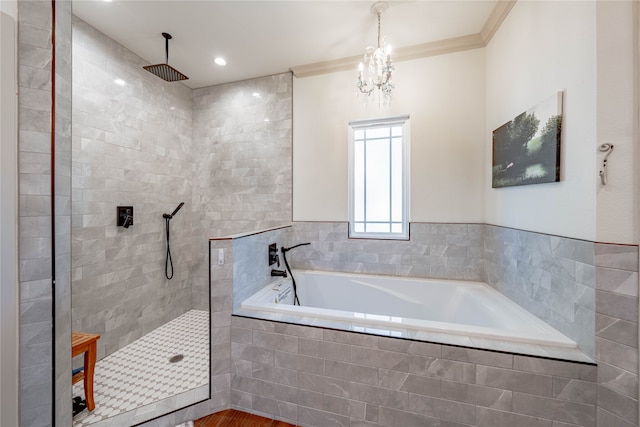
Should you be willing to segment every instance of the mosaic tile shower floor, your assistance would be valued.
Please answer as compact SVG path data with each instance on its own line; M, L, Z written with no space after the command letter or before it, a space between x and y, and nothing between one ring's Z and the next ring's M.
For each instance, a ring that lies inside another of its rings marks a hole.
M192 310L156 329L123 348L97 362L94 377L94 397L96 406L93 412L86 410L74 417L74 427L81 427L119 416L126 412L139 410L167 398L204 386L208 389L209 373L209 315L207 311ZM85 397L82 381L73 386L73 396ZM169 358L180 353L185 357L177 363L170 363ZM151 414L154 408L147 408L146 412Z

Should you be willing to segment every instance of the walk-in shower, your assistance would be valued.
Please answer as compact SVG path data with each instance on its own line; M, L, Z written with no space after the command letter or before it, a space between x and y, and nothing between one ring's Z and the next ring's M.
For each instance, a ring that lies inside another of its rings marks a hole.
M150 76L142 67L147 62L75 15L72 30L72 186L71 203L74 214L71 229L71 322L73 331L98 335L94 379L95 410L83 411L73 418L74 425L136 425L208 398L210 394L210 292L206 280L207 236L194 236L194 214L188 205L193 198L193 151L190 134L192 108L191 89ZM74 385L72 396L84 398L84 385L80 382ZM82 367L83 359L73 358L72 368Z

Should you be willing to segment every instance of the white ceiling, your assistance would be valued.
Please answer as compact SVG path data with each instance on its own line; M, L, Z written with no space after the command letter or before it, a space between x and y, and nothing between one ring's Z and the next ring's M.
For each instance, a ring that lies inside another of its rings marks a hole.
M180 0L164 1L142 0L73 0L74 14L152 64L165 63L165 41L161 34L168 31L173 37L169 44L169 64L190 78L182 83L192 88L196 88L285 72L291 67L361 55L365 47L376 43L377 19L370 9L374 1L342 1L336 0L314 1L291 0L287 1L254 1ZM382 16L382 34L394 48L412 46L445 39L480 33L498 0L428 0L424 1L388 1L389 6ZM213 62L218 55L224 57L229 64L223 68Z

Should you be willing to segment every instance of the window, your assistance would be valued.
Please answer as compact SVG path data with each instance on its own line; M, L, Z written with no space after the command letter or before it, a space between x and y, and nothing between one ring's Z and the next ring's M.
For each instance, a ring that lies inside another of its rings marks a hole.
M349 126L350 134L349 147L349 238L409 239L409 116L382 119L351 122Z

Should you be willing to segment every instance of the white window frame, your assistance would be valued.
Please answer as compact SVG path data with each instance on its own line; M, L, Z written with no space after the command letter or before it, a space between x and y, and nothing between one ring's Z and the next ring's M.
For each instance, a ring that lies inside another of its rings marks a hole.
M382 239L405 240L409 240L410 204L409 196L410 194L410 173L409 169L410 161L410 128L409 115L399 116L375 119L354 121L349 122L349 194L349 238ZM355 142L354 136L356 130L360 130L369 128L398 126L402 125L402 204L403 208L402 217L402 233L386 232L355 232L355 226Z

